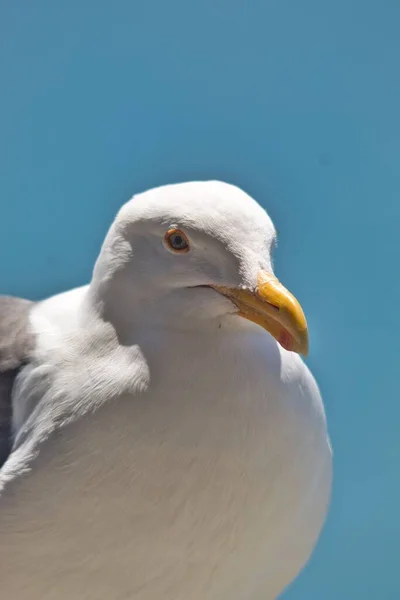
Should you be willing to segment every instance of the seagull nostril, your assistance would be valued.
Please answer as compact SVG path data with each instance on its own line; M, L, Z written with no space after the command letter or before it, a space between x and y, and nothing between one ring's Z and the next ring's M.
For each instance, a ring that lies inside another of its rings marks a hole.
M271 306L274 310L279 312L280 308L280 307L275 305L268 302L266 303L270 305L268 306Z

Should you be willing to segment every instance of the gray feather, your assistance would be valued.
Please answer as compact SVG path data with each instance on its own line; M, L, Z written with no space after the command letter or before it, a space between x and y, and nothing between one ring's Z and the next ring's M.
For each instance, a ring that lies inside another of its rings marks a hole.
M11 449L12 392L15 379L20 371L29 361L32 352L35 344L34 334L30 331L29 314L34 302L23 299L5 296L0 296L0 468L4 463Z

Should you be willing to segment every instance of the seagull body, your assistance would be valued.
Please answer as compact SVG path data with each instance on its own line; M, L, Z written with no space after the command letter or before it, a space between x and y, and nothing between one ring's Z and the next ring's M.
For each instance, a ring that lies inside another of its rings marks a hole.
M220 182L195 182L161 187L135 197L121 209L104 242L90 284L37 303L5 299L0 304L0 450L6 458L0 472L0 578L3 597L24 600L274 600L298 574L311 555L326 517L331 487L331 450L322 402L316 382L298 354L307 352L307 326L299 304L273 275L271 254L276 232L266 212L240 189Z

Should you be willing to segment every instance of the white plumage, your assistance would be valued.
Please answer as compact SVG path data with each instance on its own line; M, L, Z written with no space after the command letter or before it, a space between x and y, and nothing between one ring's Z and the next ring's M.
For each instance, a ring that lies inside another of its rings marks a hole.
M264 210L240 189L220 182L195 182L158 188L133 198L121 209L103 245L90 285L59 295L33 306L29 318L36 341L33 356L20 372L13 388L13 450L0 472L0 578L3 597L29 600L273 600L296 576L310 556L326 516L331 486L331 451L321 398L315 381L297 353L284 350L273 337L296 349L305 348L305 337L297 307L277 288L271 288L273 278L270 252L275 239L274 227ZM260 273L264 273L266 293L285 299L277 322L267 301L265 328L254 323L253 296L261 307ZM168 247L170 231L178 231L189 242L185 252Z

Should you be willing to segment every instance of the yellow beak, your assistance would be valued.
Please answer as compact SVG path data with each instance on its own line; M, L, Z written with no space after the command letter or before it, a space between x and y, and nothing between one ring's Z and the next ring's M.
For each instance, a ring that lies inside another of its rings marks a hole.
M300 304L294 296L271 274L261 271L258 277L258 284L255 291L237 288L229 288L221 286L213 286L215 290L227 297L237 306L239 315L259 325L269 332L286 350L292 351L306 356L308 352L308 331L306 319Z

